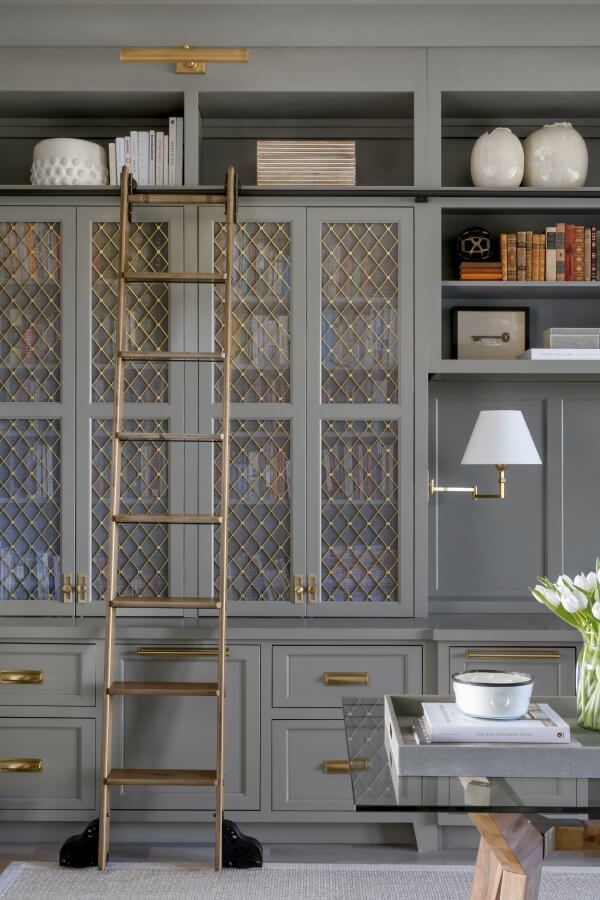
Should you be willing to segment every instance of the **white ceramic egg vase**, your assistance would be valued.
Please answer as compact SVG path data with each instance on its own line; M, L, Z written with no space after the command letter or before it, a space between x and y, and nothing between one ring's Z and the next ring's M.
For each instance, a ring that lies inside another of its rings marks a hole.
M525 175L524 184L529 187L550 188L560 188L579 187L585 185L588 169L588 152L584 139L569 122L562 122L546 125L530 134L524 141L525 161Z
M33 161L31 169L31 184L36 185L102 185L108 183L107 151L99 144L74 138L50 138L42 141L35 145L33 152Z
M518 187L521 183L524 171L524 155L523 148L519 139L509 128L499 127L490 132L483 133L476 141L472 149L470 167L473 184L477 187L490 187L494 188L513 187Z

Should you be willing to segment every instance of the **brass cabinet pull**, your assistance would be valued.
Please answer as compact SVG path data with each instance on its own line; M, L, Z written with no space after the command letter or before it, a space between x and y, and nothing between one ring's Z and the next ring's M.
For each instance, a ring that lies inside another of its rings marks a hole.
M137 654L140 656L163 657L216 657L218 654L218 647L196 647L174 646L142 646L137 648ZM229 656L230 651L228 647L225 654Z
M370 682L370 676L368 672L325 672L323 675L323 681L324 685L335 686L356 686L358 685L369 686Z
M88 587L88 579L86 574L77 574L77 582L76 589L77 599L78 603L88 603L87 585Z
M0 670L0 684L43 684L45 677L44 672L40 670L18 670Z
M67 603L71 603L73 599L73 575L70 573L63 573L62 580L62 592L63 602Z
M314 604L319 603L318 589L317 582L317 574L308 574L308 585L307 589L308 597L308 602Z
M15 759L0 759L0 773L40 773L43 769L43 760L38 758L17 758Z
M366 771L369 767L369 760L365 757L357 757L352 760L324 760L322 764L322 770L324 774L347 774L353 771Z
M517 648L511 649L503 649L499 648L498 650L492 649L485 649L481 650L473 649L467 649L466 654L467 659L482 660L555 660L560 659L560 651L557 649L522 649Z
M293 577L293 594L292 598L294 603L299 604L304 602L303 596L305 591L305 587L303 581L303 576L296 574Z

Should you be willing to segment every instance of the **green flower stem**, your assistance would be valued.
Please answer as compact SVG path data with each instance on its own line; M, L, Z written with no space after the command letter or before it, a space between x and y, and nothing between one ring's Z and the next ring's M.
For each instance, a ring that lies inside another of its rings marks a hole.
M579 655L578 664L577 704L578 716L578 724L586 728L594 730L600 730L600 640L597 626L589 627L584 630L582 628L584 643Z

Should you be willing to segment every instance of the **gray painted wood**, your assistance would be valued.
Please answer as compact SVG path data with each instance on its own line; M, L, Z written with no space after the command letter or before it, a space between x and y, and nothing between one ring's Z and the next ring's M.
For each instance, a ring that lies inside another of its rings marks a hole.
M33 643L0 644L0 670L34 670L43 672L43 682L39 684L23 684L7 682L0 684L0 706L76 706L91 707L95 705L96 683L95 647L91 644L62 644L40 645Z
M420 646L388 647L299 646L294 647L276 646L273 650L273 706L278 707L338 707L343 696L371 697L391 693L419 692L422 688L422 650ZM326 685L324 676L326 672L345 673L368 673L369 683L364 686L350 686Z

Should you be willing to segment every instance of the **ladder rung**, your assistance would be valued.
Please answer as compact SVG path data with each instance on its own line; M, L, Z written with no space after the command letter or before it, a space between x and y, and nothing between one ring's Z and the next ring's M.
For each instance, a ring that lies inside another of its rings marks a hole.
M135 194L129 194L127 199L129 204L142 204L171 205L175 204L198 205L221 205L225 203L226 199L226 193L218 193L152 192Z
M113 521L120 523L132 523L136 524L153 523L176 524L220 524L222 520L222 516L205 514L196 515L190 514L159 514L146 513L142 514L118 514L113 517Z
M115 608L169 608L180 609L184 608L195 609L220 609L221 605L219 600L214 598L167 597L159 598L147 596L130 597L126 596L118 596L113 600L111 605Z
M175 786L216 786L216 770L154 769L125 768L127 769L112 769L104 782L108 785L157 785L161 784Z
M225 354L219 351L215 352L169 351L121 351L120 356L123 360L134 361L188 361L211 362L223 362L225 358Z
M181 283L224 284L226 281L226 275L219 273L181 273L161 272L139 271L126 272L124 278L127 283Z
M126 682L113 682L109 689L110 695L170 695L207 696L218 696L218 683L188 682Z
M121 441L158 441L181 442L197 442L218 443L223 441L224 437L222 433L205 434L165 433L161 432L119 432L117 436Z

